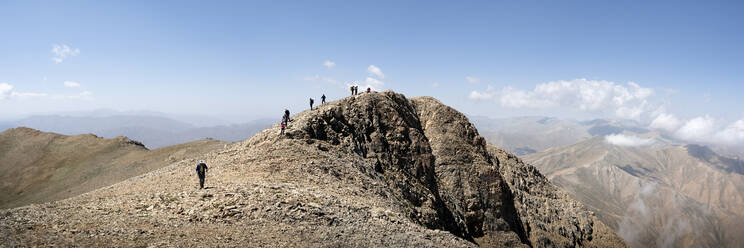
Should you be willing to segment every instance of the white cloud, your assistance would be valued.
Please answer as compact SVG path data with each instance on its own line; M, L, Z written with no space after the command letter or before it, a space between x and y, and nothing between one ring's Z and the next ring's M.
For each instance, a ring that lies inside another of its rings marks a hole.
M74 88L82 86L80 84L80 83L72 81L66 81L63 83L65 87Z
M5 100L16 99L20 100L34 98L41 98L61 100L68 99L91 99L93 94L92 92L88 91L84 91L80 93L72 95L54 95L46 93L22 92L18 92L13 90L13 86L7 83L0 83L0 100Z
M7 83L0 83L0 100L13 99L22 99L38 97L44 97L48 95L49 94L43 93L20 92L18 92L13 90L13 86Z
M380 68L374 65L370 65L367 69L368 73L373 74L380 78L380 79L384 79L385 77L384 73L382 72Z
M430 85L434 88L436 88L440 86L440 83L436 82L435 82Z
M673 132L679 128L681 124L682 124L680 120L673 115L671 114L661 113L653 120L649 126L651 128L664 130L669 132Z
M11 96L12 92L13 86L7 83L0 83L0 100L4 100L7 99Z
M725 129L721 131L716 133L713 138L717 141L726 144L735 144L744 143L744 119L740 119L729 125Z
M476 77L467 76L465 77L468 82L472 84L476 84L480 82L480 79Z
M374 78L368 77L365 80L366 86L364 87L368 87L374 90L379 90L384 86L384 82Z
M52 59L56 64L63 62L64 59L71 56L76 56L80 53L80 49L73 49L71 48L67 45L60 45L54 44L52 48L51 52L55 54L55 55Z
M715 130L715 120L708 116L704 116L691 119L686 122L675 132L675 136L681 139L691 141L706 141Z
M324 66L328 68L332 68L335 67L336 63L332 61L328 60L325 60L323 63Z
M618 134L613 134L605 136L605 141L611 144L618 146L628 146L632 147L649 145L654 143L654 139L648 139L636 137L637 136Z
M471 91L469 95L468 94L468 99L476 101L492 100L498 97L498 94L491 85L487 85L487 90L482 92L476 91Z
M687 120L681 120L671 114L661 113L653 120L648 127L665 132L678 139L691 142L698 142L729 145L737 145L744 144L744 119L737 120L727 125L718 122L713 118L709 116L702 116Z
M531 91L520 90L508 86L500 90L489 87L485 92L474 91L470 93L469 98L475 100L486 100L491 99L498 100L502 106L512 108L529 108L542 109L563 107L586 112L598 112L611 110L617 117L636 119L649 110L649 105L647 101L654 93L653 89L640 87L637 83L629 82L626 87L613 82L582 79L576 79L569 81L556 81L539 84Z

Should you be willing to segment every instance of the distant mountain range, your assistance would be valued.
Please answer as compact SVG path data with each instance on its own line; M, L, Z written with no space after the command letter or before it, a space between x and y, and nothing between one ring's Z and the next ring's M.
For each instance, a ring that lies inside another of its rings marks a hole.
M152 115L108 115L96 112L88 116L72 115L47 115L33 116L12 122L0 123L0 131L15 127L28 127L47 132L52 132L67 135L74 135L91 133L102 137L109 138L120 136L125 136L131 139L141 142L149 148L154 149L193 141L206 138L211 138L231 142L243 140L266 128L277 120L262 119L240 124L199 127L187 122L176 120L168 117Z
M654 144L634 147L611 144L606 138L598 136L573 145L548 149L542 152L528 155L523 159L538 168L555 184L571 193L573 197L597 212L601 219L616 230L624 239L636 247L739 247L744 241L744 198L744 161L729 158L718 155L706 146L671 143L659 137L648 137ZM630 133L626 135L640 135Z
M522 157L526 162L535 166L552 182L597 213L599 217L634 247L739 247L744 241L744 228L739 224L744 223L744 162L739 157L744 151L741 147L712 144L693 144L672 138L648 129L632 121L613 121L609 120L575 121L544 117L526 117L495 119L472 117L474 123L489 142L502 146L515 153L528 154Z
M469 119L481 130L481 134L492 144L502 147L518 155L523 155L538 152L553 147L571 145L595 136L601 136L621 132L627 130L642 133L649 132L632 121L614 121L598 119L590 121L578 121L539 116L507 118L491 118L475 116Z

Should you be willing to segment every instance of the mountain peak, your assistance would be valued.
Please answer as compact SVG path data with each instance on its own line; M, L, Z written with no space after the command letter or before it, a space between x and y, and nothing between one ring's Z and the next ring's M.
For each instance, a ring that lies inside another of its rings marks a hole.
M171 235L203 234L213 244L236 245L228 240L242 240L248 244L302 243L309 246L333 245L330 240L357 246L502 246L627 246L618 236L610 231L589 212L580 208L571 208L579 213L568 213L556 208L561 214L543 213L540 206L525 204L531 197L526 191L542 189L513 182L532 182L529 178L506 177L501 170L507 166L489 152L485 140L463 114L430 97L406 98L403 94L388 91L347 97L292 116L284 136L280 134L280 125L276 124L251 138L205 156L183 161L104 190L55 204L106 205L108 214L118 211L112 218L124 218L128 212L148 216L129 225L157 222L159 226L200 226L199 230L172 228L162 233L157 227L152 240ZM210 166L206 191L183 186L183 178L194 178L191 166L197 160L205 160ZM17 210L9 222L26 224L32 213L52 217L43 205L37 209ZM261 233L246 241L234 225L244 226ZM79 218L68 222L84 226L98 217L83 212ZM25 233L48 230L47 226L37 227L30 231L21 226ZM568 200L551 191L543 193ZM572 219L579 222L573 224L563 221ZM214 240L215 235L226 239ZM539 217L545 221L534 222ZM131 235L121 235L128 240Z

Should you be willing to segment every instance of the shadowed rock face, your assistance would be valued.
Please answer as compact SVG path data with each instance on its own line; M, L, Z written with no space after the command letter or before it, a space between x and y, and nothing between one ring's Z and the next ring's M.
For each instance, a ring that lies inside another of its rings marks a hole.
M549 184L534 168L510 161L517 159L488 149L485 141L464 115L432 98L424 97L410 99L389 91L348 97L293 116L284 136L279 136L280 128L277 124L249 139L203 157L189 159L109 188L52 204L0 212L0 226L12 241L1 243L23 245L46 244L66 245L67 240L81 241L78 245L95 245L114 240L130 246L149 244L154 240L167 240L176 245L189 245L188 240L179 237L203 236L211 244L225 246L265 246L300 243L305 246L470 247L478 245L486 247L626 247L625 243L587 211ZM193 177L192 163L201 158L211 166L205 191L182 187L183 177ZM96 238L80 238L78 233L57 231L78 226L93 226L102 211L114 227L96 226ZM133 233L118 231L136 226L140 231ZM37 235L59 232L62 238ZM230 237L218 241L213 237Z
M602 222L591 212L586 210L584 205L573 200L565 193L552 184L533 166L523 163L522 160L500 148L488 145L489 152L499 164L499 170L509 186L513 196L513 200L522 224L533 247L575 247L579 246L594 247L620 247L625 246L624 241Z
M294 131L287 132L287 136L294 139L321 140L341 147L366 159L375 159L374 170L383 175L388 184L395 188L400 197L404 199L414 207L409 216L416 221L430 228L443 229L465 238L471 238L463 226L464 222L453 215L449 208L445 207L438 190L431 145L422 130L421 123L413 107L407 99L401 95L390 93L380 93L348 98L330 107L319 109L317 113L309 117Z
M710 149L709 147L705 146L691 144L686 146L685 146L689 155L711 164L717 168L723 170L727 172L733 172L739 174L744 174L744 161L720 156Z
M523 223L516 207L512 191L502 176L498 160L493 158L489 152L485 140L463 114L429 97L419 97L408 100L402 95L391 92L383 92L344 99L337 104L318 109L317 113L305 119L296 130L288 132L288 137L295 139L320 140L340 147L365 158L375 160L374 170L384 175L388 185L392 185L399 196L415 207L408 215L411 219L430 228L446 230L465 239L489 245L516 245L520 244L543 246L557 245L564 246L580 246L592 240L592 227L601 223L564 195L556 195L557 189L551 187L549 194L555 198L565 197L583 215L584 227L577 229L572 226L562 228L546 229L551 216L543 216L542 226L536 227ZM615 239L603 245L624 245L623 241L606 228L601 230ZM517 175L533 177L540 174L533 167L533 173ZM541 175L541 188L549 184ZM553 231L561 233L550 237L544 235ZM538 208L542 207L535 204L523 207ZM562 235L568 236L566 240L556 239ZM528 231L532 229L543 232Z
M466 233L476 238L488 236L505 231L513 231L523 243L529 243L513 204L511 192L498 171L498 166L488 153L485 140L463 114L449 107L430 97L419 97L412 100L413 105L415 106L426 135L429 139L433 150L433 155L436 159L435 166L440 190L449 208L461 218L467 228Z

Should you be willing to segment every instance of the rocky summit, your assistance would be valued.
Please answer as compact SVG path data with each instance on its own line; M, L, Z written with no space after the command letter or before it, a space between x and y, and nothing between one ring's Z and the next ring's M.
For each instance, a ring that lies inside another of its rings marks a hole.
M457 247L627 247L626 243L580 204L552 185L533 167L501 149L489 146L464 115L432 98L422 97L408 99L403 95L388 91L348 97L293 116L283 137L277 124L244 141L228 145L225 149L179 161L162 168L101 189L63 200L0 211L0 236L3 246L279 246L324 247L330 246ZM200 191L194 169L197 160L204 160L209 166L205 189Z

